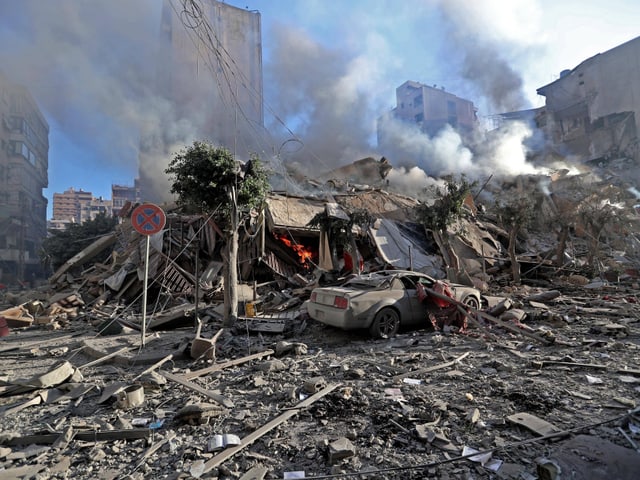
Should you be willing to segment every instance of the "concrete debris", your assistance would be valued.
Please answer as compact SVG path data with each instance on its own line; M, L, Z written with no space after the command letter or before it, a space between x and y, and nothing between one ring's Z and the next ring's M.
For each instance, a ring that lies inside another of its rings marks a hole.
M509 235L485 209L469 206L469 215L437 242L413 217L416 200L374 188L350 186L348 192L338 192L326 200L271 194L260 231L247 230L239 245L238 319L233 326L223 325L225 312L221 231L206 217L167 211L167 229L154 237L150 258L147 318L141 312L143 241L127 221L70 259L51 276L48 286L6 294L0 312L0 478L180 478L259 479L343 474L365 478L443 478L560 479L569 472L575 477L634 479L640 431L640 377L638 320L639 265L629 238L603 237L593 263L588 236L577 226L561 260L555 259L554 236L531 229L516 239L522 282L515 285L507 249ZM396 337L374 340L366 332L338 330L310 319L305 302L317 286L341 286L359 267L366 273L395 266L417 270L482 289L482 305L467 305L446 297L465 321L464 328L434 328L424 311L424 324L400 329ZM344 220L353 209L366 207L377 219L368 228L354 228L358 262L347 263L347 249L326 248L327 236L307 224L321 211ZM539 185L539 177L484 190L494 196L528 191ZM545 213L562 196L562 174L549 185L555 195L542 201ZM446 263L440 247L448 244L448 259L457 259L457 270Z

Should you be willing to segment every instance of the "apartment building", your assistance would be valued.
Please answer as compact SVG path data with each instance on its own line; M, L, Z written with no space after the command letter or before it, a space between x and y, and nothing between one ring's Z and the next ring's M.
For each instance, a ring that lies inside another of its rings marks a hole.
M433 137L448 124L461 133L471 132L477 124L477 110L472 102L448 92L442 87L430 86L412 81L407 81L396 89L396 107L391 111L395 118L418 124L423 132Z
M555 81L537 89L537 93L545 97L544 116L539 120L554 151L580 158L584 161L600 161L625 157L640 163L640 139L638 132L640 117L640 36L625 43L585 60L573 69L563 70Z
M46 223L47 200L42 192L48 185L49 126L35 101L27 89L11 81L9 77L0 72L0 282L11 283L28 280L42 273L40 258L41 244L46 235Z
M77 190L72 187L62 193L53 193L53 215L49 223L49 229L64 229L71 223L81 224L87 221L95 219L98 215L103 214L109 216L113 215L113 201L102 197L94 197L92 193L81 189Z
M84 207L90 203L93 198L92 193L81 189L77 190L72 187L62 193L53 193L53 213L52 220L58 220L81 224L83 221L82 215Z

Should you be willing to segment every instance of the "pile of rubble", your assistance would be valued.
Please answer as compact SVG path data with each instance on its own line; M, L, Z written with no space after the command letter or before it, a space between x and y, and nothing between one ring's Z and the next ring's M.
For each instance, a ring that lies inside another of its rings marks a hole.
M478 212L452 233L450 243L460 262L459 278L482 288L489 305L471 312L468 332L433 331L428 324L388 340L374 340L358 332L344 332L320 325L307 316L304 301L316 285L339 280L348 268L325 250L322 232L309 228L309 220L323 210L339 216L367 204L377 223L358 235L357 245L364 269L411 268L442 278L446 273L441 253L409 213L417 201L377 189L364 189L322 200L271 194L265 214L246 225L240 243L239 319L233 327L223 329L222 234L211 219L168 211L166 230L149 238L151 249L127 221L64 263L41 289L6 294L0 313L0 358L5 366L0 376L0 478L108 479L181 478L259 479L266 478L501 478L506 479L635 478L640 456L640 353L637 262L616 252L610 254L610 268L593 277L575 261L557 266L549 260L544 243L530 233L519 248L524 284L512 286L503 244L508 234ZM147 309L142 308L145 269L149 279ZM107 252L108 260L96 263L96 256Z

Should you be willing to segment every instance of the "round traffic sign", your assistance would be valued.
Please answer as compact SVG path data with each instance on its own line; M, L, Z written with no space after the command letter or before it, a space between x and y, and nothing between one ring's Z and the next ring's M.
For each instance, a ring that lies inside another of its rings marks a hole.
M153 204L148 203L140 205L133 210L131 217L132 225L136 231L144 235L152 235L158 233L164 228L166 221L166 216L163 210L159 207Z

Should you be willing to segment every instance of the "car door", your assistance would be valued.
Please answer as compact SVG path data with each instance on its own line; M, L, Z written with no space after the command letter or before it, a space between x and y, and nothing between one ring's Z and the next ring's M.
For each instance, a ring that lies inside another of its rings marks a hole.
M407 306L406 313L401 322L405 325L419 325L427 322L427 315L425 307L421 302L418 293L416 283L418 280L418 276L403 276L402 280L404 291L404 302Z

